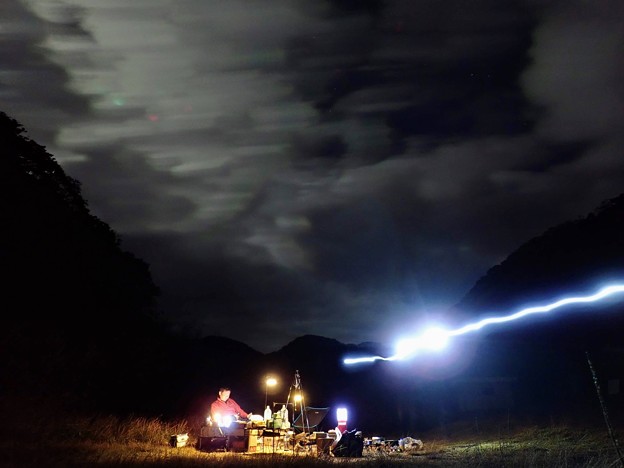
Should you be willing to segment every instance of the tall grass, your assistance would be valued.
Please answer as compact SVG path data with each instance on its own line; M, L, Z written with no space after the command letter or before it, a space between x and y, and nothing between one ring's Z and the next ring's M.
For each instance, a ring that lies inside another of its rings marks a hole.
M163 421L158 418L134 417L121 418L109 415L91 418L78 419L64 425L64 433L68 436L97 443L122 444L142 443L146 444L159 445L167 442L172 434L188 433L188 429L186 421L169 422Z
M298 455L275 453L242 454L217 452L211 453L201 452L195 448L198 430L187 420L173 421L135 416L121 418L110 414L90 417L59 418L33 425L29 431L18 431L18 437L0 439L0 466L5 467L135 467L209 467L226 468L237 466L264 467L285 467L353 465L364 468L385 468L409 466L547 467L551 468L620 466L606 431L601 429L557 424L513 426L510 422L476 425L468 422L445 428L445 434L434 433L417 435L424 443L424 449L411 453L388 450L366 451L364 457L357 459L321 458L314 455ZM176 448L169 445L171 434L190 433L188 446Z

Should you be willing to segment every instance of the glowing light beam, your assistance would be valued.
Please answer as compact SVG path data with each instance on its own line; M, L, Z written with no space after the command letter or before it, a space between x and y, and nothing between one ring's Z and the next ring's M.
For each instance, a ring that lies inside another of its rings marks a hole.
M431 328L417 338L402 340L397 347L396 354L388 357L376 356L370 356L355 358L347 358L342 361L347 365L373 362L379 360L387 361L402 360L413 356L423 350L438 350L443 348L451 337L477 331L488 325L504 323L522 318L532 314L547 313L564 306L574 304L596 302L614 294L624 292L624 284L617 284L605 287L594 294L587 296L569 297L544 306L529 307L507 316L493 317L483 319L454 330L446 330L439 328Z

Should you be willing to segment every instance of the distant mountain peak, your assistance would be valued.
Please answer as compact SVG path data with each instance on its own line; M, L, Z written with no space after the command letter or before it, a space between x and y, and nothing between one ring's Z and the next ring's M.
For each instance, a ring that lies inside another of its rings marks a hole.
M308 347L312 349L316 347L325 348L341 348L345 346L344 344L335 339L325 337L311 334L307 334L296 338L282 348L282 350L284 349L296 347Z
M215 335L207 335L200 339L201 343L212 348L228 353L235 351L238 353L247 353L260 355L261 353L248 345L242 342L228 337Z

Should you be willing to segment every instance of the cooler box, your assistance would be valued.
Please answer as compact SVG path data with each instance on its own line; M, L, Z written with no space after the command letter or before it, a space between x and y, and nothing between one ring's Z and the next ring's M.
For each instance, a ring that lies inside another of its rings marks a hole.
M177 434L171 435L169 442L169 444L173 447L185 447L189 439L188 433L184 433L182 434Z

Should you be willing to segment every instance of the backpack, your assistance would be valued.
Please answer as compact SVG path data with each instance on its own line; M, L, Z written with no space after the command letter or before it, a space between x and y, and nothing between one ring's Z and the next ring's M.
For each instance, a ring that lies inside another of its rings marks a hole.
M332 451L335 457L362 457L363 449L363 439L361 432L354 430L344 432Z

